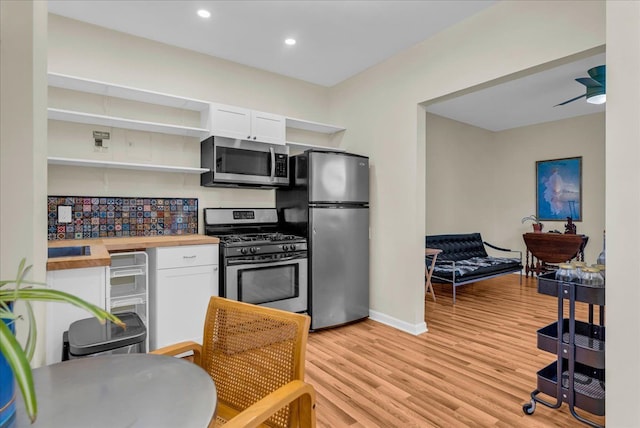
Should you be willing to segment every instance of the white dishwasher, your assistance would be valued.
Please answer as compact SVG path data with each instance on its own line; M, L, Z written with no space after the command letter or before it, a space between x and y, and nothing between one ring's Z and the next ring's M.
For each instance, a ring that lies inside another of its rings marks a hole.
M204 322L210 296L218 296L218 245L193 245L189 246L161 247L148 249L150 282L149 293L149 345L151 350L184 341L192 340L202 344Z

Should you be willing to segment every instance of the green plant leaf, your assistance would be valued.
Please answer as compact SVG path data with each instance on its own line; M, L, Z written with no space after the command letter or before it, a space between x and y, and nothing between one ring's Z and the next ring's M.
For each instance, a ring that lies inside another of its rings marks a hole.
M31 362L33 358L35 351L36 346L37 336L36 322L32 306L27 300L25 303L27 311L28 319L28 327L27 340L24 351L28 361Z
M4 322L0 322L0 350L4 356L12 370L22 393L25 409L32 423L35 421L37 413L37 405L31 368L29 362L20 345L12 332Z
M58 290L35 288L22 288L17 290L0 290L0 301L13 301L22 300L52 302L64 302L72 304L87 311L102 322L109 320L124 328L125 324L114 315L104 310L97 306L87 302L71 294Z
M29 328L24 351L18 341L5 322L0 322L0 351L5 357L14 374L23 396L25 409L32 422L36 420L37 410L37 405L31 367L28 363L34 354L37 332L34 313L29 301L57 302L69 303L87 311L103 323L108 320L126 329L126 325L116 316L71 294L47 288L33 288L32 285L47 285L43 283L25 279L32 267L31 265L25 267L26 259L21 259L15 280L0 280L0 317L7 319L9 323L14 322L19 317L10 309L9 304L23 299L26 304ZM16 284L11 288L1 288L10 284Z

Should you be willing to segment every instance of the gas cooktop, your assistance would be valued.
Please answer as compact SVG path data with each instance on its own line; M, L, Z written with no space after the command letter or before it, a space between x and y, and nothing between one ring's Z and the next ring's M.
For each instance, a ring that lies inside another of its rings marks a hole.
M300 242L305 241L305 238L300 236L275 232L269 233L235 233L227 235L220 235L218 236L221 242L227 245L238 245L264 243Z
M278 225L276 208L243 208L239 209L223 208L204 208L205 234L219 238L222 245L226 247L236 247L275 244L280 244L285 250L296 248L293 244L305 244L307 238L287 233ZM281 244L290 244L285 247Z

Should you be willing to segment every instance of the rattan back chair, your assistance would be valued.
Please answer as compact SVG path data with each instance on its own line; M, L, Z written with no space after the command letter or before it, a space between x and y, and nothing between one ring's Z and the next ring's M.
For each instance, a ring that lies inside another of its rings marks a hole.
M202 367L213 378L218 394L218 403L215 426L236 427L252 427L265 426L278 428L315 427L315 392L312 386L304 382L305 354L310 320L308 316L249 304L218 297L211 297L204 327L204 342L201 346L193 342L186 342L153 351L157 354L177 355L192 349L194 362Z

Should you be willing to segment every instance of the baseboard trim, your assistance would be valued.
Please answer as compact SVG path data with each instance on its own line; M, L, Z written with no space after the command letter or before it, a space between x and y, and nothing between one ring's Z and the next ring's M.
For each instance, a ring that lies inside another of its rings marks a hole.
M428 332L428 330L426 322L415 324L411 324L380 312L369 309L369 317L370 319L400 330L416 336L424 333Z

